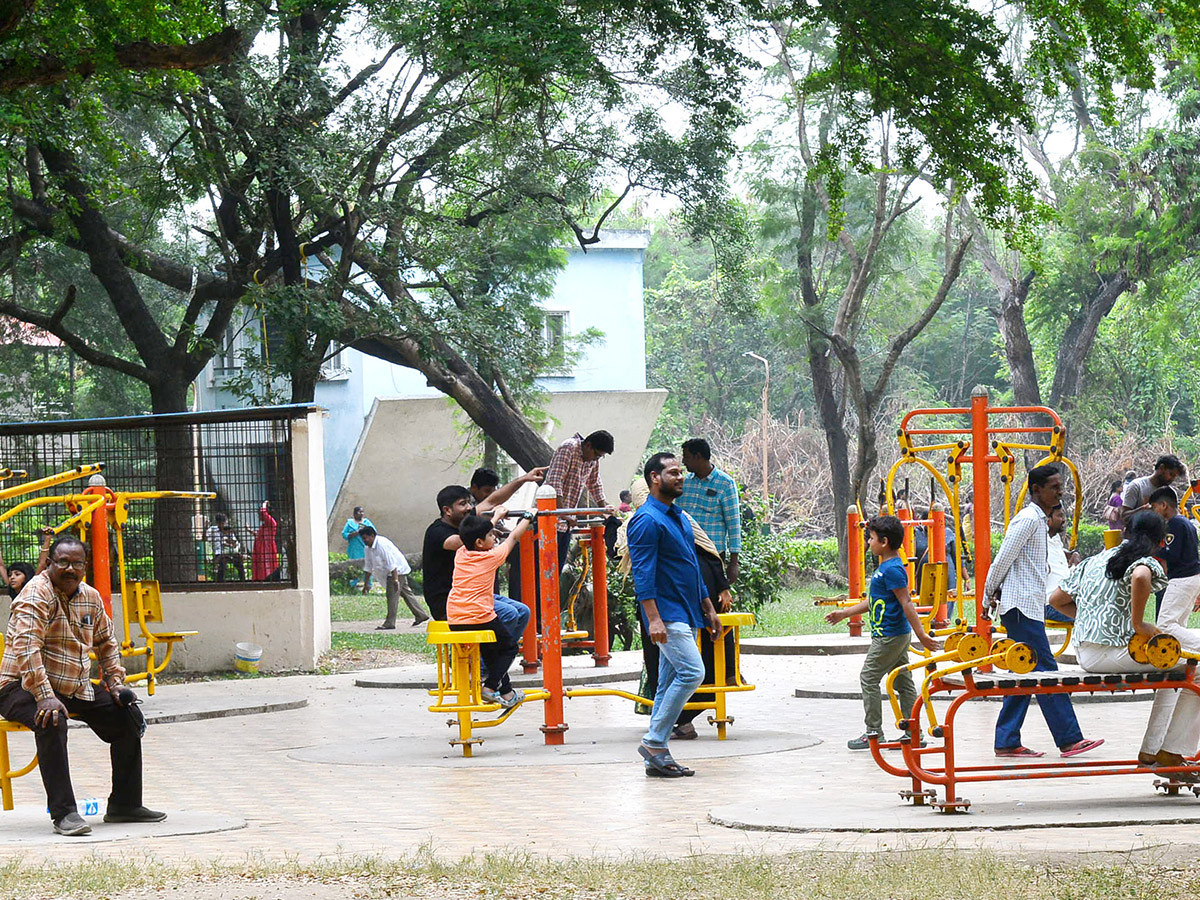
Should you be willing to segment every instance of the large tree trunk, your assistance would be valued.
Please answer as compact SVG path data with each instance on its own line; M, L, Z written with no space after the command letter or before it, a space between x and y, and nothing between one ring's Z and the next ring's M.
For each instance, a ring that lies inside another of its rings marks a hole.
M192 551L194 539L191 503L176 499L155 500L152 533L154 553L154 575L162 583L192 582L196 580L197 555ZM195 489L195 454L190 427L184 424L158 422L154 428L155 460L155 486L157 490L188 491ZM179 378L161 378L150 387L153 414L186 413L189 383Z
M364 353L395 364L415 369L426 376L427 383L455 400L468 416L522 468L527 470L548 464L554 449L541 437L520 412L505 402L487 383L472 366L446 343L434 338L436 359L425 357L414 339L402 337L376 336L352 341L350 345Z
M1010 372L1015 404L1019 406L1041 406L1041 400L1035 360L1024 316L1025 305L1034 272L1030 273L1019 282L1010 282L1001 295L997 319Z
M1083 386L1086 363L1096 340L1100 323L1111 310L1121 295L1131 287L1132 282L1127 272L1122 269L1101 283L1098 289L1082 306L1065 331L1056 358L1056 368L1050 395L1050 405L1057 410L1071 407Z

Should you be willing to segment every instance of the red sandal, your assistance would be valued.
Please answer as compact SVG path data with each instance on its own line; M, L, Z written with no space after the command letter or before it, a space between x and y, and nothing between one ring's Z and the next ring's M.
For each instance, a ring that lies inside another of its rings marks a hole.
M1037 758L1044 757L1045 753L1040 751L1036 751L1023 746L1019 746L1014 748L995 748L995 756L1002 758Z

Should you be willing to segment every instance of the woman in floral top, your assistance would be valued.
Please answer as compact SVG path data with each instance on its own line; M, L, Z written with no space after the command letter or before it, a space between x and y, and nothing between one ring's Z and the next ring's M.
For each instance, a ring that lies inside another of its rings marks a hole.
M1131 517L1123 543L1077 565L1050 598L1050 605L1075 619L1074 637L1080 667L1091 673L1125 673L1155 670L1152 665L1135 662L1128 651L1128 643L1136 632L1150 638L1160 630L1144 618L1151 594L1166 587L1167 579L1161 563L1152 555L1159 550L1165 534L1165 525L1159 514L1145 510ZM1190 691L1157 691L1150 719L1138 759L1142 765L1185 766L1184 757L1195 754L1200 736L1200 697ZM1190 773L1174 773L1171 778L1194 782L1200 781L1200 776Z

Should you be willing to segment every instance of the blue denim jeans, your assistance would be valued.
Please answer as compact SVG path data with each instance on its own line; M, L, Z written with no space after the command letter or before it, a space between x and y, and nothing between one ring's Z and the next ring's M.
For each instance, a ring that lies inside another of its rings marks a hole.
M648 730L642 741L647 747L666 748L674 725L684 706L703 682L704 663L696 642L696 633L688 623L666 622L667 641L659 645L658 683Z
M509 631L516 642L520 643L530 617L530 610L524 603L500 594L494 594L494 607L496 616Z
M1058 667L1049 644L1044 623L1028 618L1016 609L1012 609L1001 616L1008 638L1027 644L1037 656L1035 671L1057 671ZM1038 704L1057 746L1061 749L1082 739L1082 734L1068 695L1038 695ZM995 729L995 749L1010 749L1022 746L1020 732L1030 701L1030 696L1012 696L1004 698Z

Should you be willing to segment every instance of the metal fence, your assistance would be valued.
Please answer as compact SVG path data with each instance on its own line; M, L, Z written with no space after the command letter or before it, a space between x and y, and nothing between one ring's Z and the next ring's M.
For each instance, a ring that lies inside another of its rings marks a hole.
M261 588L268 584L295 586L295 503L292 464L292 423L312 410L306 405L212 412L107 419L0 424L0 466L29 472L26 482L89 463L104 462L104 481L113 491L192 491L216 493L216 499L133 500L123 531L128 579L154 579L175 587L208 587L220 580L223 589ZM37 561L40 528L62 522L71 514L61 502L29 508L0 525L0 545L6 562ZM27 499L77 493L87 486L87 478L0 503L0 513ZM4 487L20 484L20 480L9 480Z

